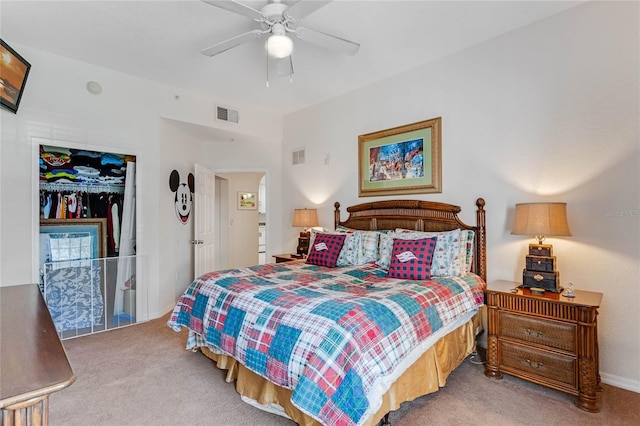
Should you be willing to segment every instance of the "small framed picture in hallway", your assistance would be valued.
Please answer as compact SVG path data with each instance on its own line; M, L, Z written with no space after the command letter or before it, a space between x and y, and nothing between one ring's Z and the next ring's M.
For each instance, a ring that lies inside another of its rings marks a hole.
M237 206L238 210L253 210L257 209L257 192L242 192L241 190L238 194L238 199Z

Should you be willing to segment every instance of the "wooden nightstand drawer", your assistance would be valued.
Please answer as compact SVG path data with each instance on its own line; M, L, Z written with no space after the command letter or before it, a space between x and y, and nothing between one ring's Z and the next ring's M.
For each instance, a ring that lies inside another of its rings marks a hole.
M501 367L506 372L510 369L516 372L526 373L561 382L573 388L577 388L576 377L576 360L574 357L566 356L560 354L533 349L528 347L502 341L500 342L501 360Z
M500 335L504 337L516 339L565 351L576 354L576 325L571 323L556 321L547 319L543 319L502 311L499 312Z

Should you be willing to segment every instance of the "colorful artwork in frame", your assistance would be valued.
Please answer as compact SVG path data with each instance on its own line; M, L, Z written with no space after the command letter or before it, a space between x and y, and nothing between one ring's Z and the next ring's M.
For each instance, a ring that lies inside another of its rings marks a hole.
M431 119L372 133L365 134L358 137L359 149L359 197L404 194L441 193L441 117Z
M253 210L257 209L257 193L253 192L238 192L238 210Z

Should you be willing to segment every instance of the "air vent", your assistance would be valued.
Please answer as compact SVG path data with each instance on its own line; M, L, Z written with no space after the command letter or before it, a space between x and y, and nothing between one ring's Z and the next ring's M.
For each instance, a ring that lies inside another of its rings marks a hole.
M295 151L293 152L292 163L294 165L304 164L305 162L305 149L300 149L302 150Z
M238 111L230 109L225 107L217 106L217 119L221 121L225 121L233 123L238 123L239 119L239 115Z

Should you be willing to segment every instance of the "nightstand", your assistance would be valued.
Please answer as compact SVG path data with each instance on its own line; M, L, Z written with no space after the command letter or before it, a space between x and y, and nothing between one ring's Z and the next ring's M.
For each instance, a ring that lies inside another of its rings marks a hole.
M283 254L273 255L274 259L275 257L275 262L278 263L288 262L298 260L304 259L306 257L294 257L294 255L289 253L285 253L287 254Z
M574 290L575 298L567 298L558 293L546 292L542 295L533 295L529 289L519 287L520 283L509 281L493 281L488 286L486 292L488 330L486 376L495 379L501 379L504 373L577 396L576 406L590 412L599 412L597 393L600 383L598 350L597 319L602 293Z

